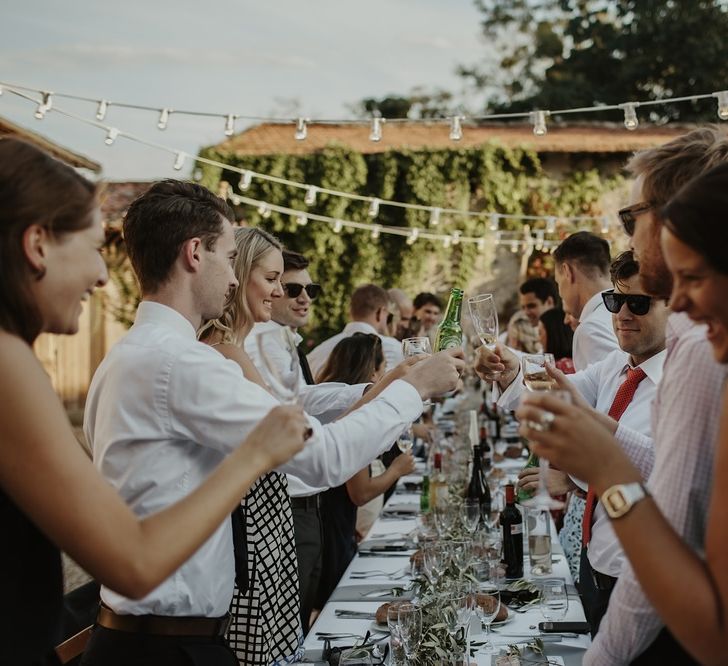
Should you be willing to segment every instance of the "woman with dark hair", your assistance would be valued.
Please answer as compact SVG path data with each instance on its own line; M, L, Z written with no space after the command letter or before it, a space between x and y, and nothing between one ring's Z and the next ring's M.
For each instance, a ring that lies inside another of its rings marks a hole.
M317 608L322 608L356 553L356 526L357 508L383 493L402 476L414 471L414 459L411 453L398 455L387 470L379 476L371 477L369 467L364 468L342 485L328 490L322 496L321 512L322 522L325 526L322 571ZM317 378L318 382L342 382L352 384L378 381L384 374L385 361L379 336L366 333L355 333L337 344Z
M565 323L565 312L559 308L553 308L543 313L539 318L538 331L543 351L554 355L557 368L566 374L573 374L575 370L572 358L572 350L573 330Z
M18 665L58 663L53 648L59 640L62 594L61 549L102 583L125 595L140 599L175 572L224 522L241 497L259 475L285 461L302 448L306 421L300 409L282 408L268 418L199 487L175 505L144 518L137 517L98 472L76 440L62 406L31 347L40 333L76 334L83 302L109 278L101 253L105 238L98 207L98 187L27 142L3 138L0 142L0 264L4 269L0 287L0 388L0 523L3 529L3 546L0 550L0 577L6 611L0 624L0 663Z
M683 541L648 494L622 502L628 508L612 523L644 591L671 632L697 660L706 664L728 664L728 521L724 515L728 501L728 391L724 391L713 476L712 492L703 553L696 552ZM707 335L716 361L728 365L728 164L723 164L694 179L682 188L662 211L661 243L665 260L673 279L670 307L674 312L685 312L693 321L707 325ZM528 437L537 440L537 452L597 488L599 493L619 485L641 483L641 476L607 432L577 408L546 399L538 401L555 416L551 434L528 430ZM521 411L521 415L538 420L539 413L532 407ZM554 426L562 418L568 432ZM690 487L675 490L690 493Z

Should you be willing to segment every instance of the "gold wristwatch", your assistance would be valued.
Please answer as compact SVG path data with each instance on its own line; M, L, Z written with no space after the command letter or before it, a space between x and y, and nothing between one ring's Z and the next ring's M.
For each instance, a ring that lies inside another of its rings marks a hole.
M607 489L601 496L601 501L607 513L611 519L619 518L627 514L635 504L649 495L648 491L642 483L633 482L633 483L614 485Z

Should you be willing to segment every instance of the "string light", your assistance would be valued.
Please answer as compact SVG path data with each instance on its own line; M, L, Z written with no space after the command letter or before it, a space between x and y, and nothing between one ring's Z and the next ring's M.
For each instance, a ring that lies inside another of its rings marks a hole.
M443 247L447 249L450 248L452 241L452 237L450 236L445 236L443 239Z
M96 113L96 120L103 121L106 115L108 107L108 101L103 99L99 101Z
M381 226L379 225L375 225L372 227L371 234L371 238L377 240L375 239L379 239L381 231Z
M176 170L181 170L184 164L185 160L185 154L181 152L176 153L175 161L173 167Z
M306 226L308 222L308 220L307 216L303 213L299 213L296 217L296 223L300 226Z
M375 112L372 117L371 122L371 126L369 138L371 142L377 142L381 141L382 137L382 125L384 121L379 112Z
M252 172L245 170L241 175L238 185L240 190L243 191L247 190L250 186L252 182L253 176Z
M419 231L417 228L413 228L410 232L408 236L406 241L407 245L413 245L416 241L418 237L419 233Z
M718 117L722 120L728 120L728 90L713 93L713 97L717 98L718 104L718 108L717 113Z
M119 135L119 130L114 127L108 128L108 131L105 140L105 144L111 146Z
M516 241L512 241L511 244L511 252L515 254L518 252L519 247L519 243Z
M543 136L547 133L546 120L546 113L542 110L537 110L530 113L530 117L533 124L533 131L534 135L539 136Z
M494 241L494 245L497 246L501 244L502 235L501 232L497 232L495 235Z
M169 117L170 111L168 108L161 109L157 125L158 129L162 130L166 129Z
M337 219L334 224L333 228L333 232L337 234L340 233L344 225L343 226L343 221L339 219Z
M311 206L315 204L317 195L317 188L314 186L309 186L306 191L305 197L304 198L304 202L307 206Z
M632 131L638 128L639 123L636 113L637 103L626 103L620 105L624 112L624 125L626 129Z
M556 230L557 218L553 216L551 216L546 219L546 232L550 234L554 234Z
M489 227L490 231L497 231L499 228L499 215L496 213L492 213L490 216L490 225Z
M438 225L440 220L441 209L436 207L431 209L429 224L434 227Z
M42 92L42 98L38 105L34 115L36 119L42 119L45 117L45 113L52 108L52 93L48 92Z
M296 121L296 128L294 136L296 140L301 141L307 139L307 124L308 120L304 118L300 117Z
M226 119L224 133L227 136L232 136L235 131L235 118L234 114L227 114Z
M605 235L609 232L610 228L610 221L608 217L604 216L602 219L601 226L601 232L604 236Z
M455 141L460 141L463 135L462 131L462 127L461 123L462 117L458 115L450 117L450 124L449 139Z
M373 198L370 203L368 211L368 215L370 218L374 218L378 216L379 210L380 200L376 198Z
M458 230L455 230L452 234L452 244L454 245L458 245L460 244L462 232Z
M477 246L479 251L482 252L484 251L486 246L486 242L485 238L480 238L477 242Z

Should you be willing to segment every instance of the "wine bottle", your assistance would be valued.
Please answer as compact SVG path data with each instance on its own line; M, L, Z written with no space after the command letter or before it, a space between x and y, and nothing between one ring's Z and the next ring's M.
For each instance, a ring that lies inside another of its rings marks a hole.
M519 488L517 492L517 499L519 503L532 498L534 491L532 490L527 490L523 488ZM531 451L523 470L539 466L539 459L537 455L532 451Z
M463 290L453 287L451 291L446 311L443 319L438 326L435 344L435 351L440 351L452 348L460 348L462 345L462 329L460 323L460 315L463 296Z
M472 449L472 471L470 480L466 490L466 498L475 500L479 503L481 511L481 519L485 519L489 516L491 509L491 499L490 490L485 477L482 462L482 452L480 443L476 439L477 443L473 442Z
M506 569L506 578L511 579L521 578L523 574L523 518L515 503L515 494L513 485L509 483L506 487L506 507L501 513L500 518L503 534L503 559Z

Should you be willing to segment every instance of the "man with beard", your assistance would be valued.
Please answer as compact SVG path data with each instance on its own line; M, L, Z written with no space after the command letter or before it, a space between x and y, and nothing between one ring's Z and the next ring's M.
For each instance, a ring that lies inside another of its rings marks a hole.
M693 324L684 313L672 313L668 319L666 334L667 359L653 408L655 463L646 487L665 517L688 546L699 552L703 550L713 475L714 451L719 419L721 390L727 371L715 361L703 326ZM643 290L654 297L668 299L672 289L672 279L661 252L660 237L662 223L660 212L669 199L691 179L728 160L728 137L711 128L700 128L660 147L639 153L629 162L628 169L636 179L632 189L630 205L619 212L639 265ZM626 563L610 598L608 609L597 634L583 661L586 666L628 664L696 664L665 627L643 591L631 566ZM595 414L596 418L613 433L620 444L638 441L640 436L620 423ZM618 509L606 507L616 521L647 495L636 490L638 482L619 487L631 493ZM519 410L519 419L538 419L537 409L529 405ZM569 432L559 430L558 436L566 440L580 438L578 429L569 427ZM685 613L690 613L690 590L685 589ZM539 442L539 432L528 430L529 435ZM680 571L675 571L675 584L680 585ZM575 447L583 444L583 431L581 441L568 442ZM545 427L544 441L550 436ZM552 412L549 424L556 418Z

